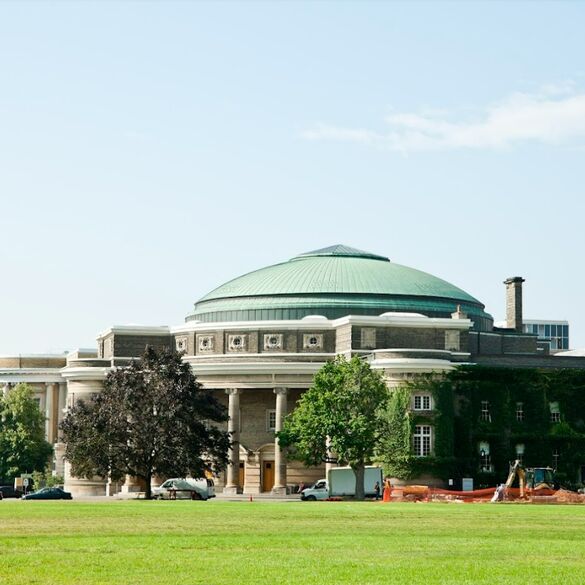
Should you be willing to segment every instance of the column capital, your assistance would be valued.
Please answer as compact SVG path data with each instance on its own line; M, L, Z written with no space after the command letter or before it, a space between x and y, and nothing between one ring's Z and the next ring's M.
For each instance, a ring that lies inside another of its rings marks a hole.
M277 395L284 395L288 394L288 388L286 387L277 387L272 391Z
M242 394L242 389L236 388L227 388L229 389L225 389L225 393L229 395L237 395Z

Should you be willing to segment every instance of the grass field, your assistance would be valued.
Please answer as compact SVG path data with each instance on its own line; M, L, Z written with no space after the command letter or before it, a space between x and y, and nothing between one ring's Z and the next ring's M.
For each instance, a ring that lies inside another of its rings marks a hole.
M412 584L585 584L585 506L558 506L466 504L427 504L240 502L162 502L128 501L95 503L75 502L28 502L0 501L0 581L1 585L26 584L189 584L194 585L280 583L300 585L397 583Z

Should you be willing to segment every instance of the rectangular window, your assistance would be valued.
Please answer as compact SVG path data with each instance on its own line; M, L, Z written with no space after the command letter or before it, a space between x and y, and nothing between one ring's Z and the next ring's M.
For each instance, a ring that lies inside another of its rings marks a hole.
M481 420L484 421L491 422L491 417L489 407L489 401L482 401L481 404Z
M488 442L483 441L479 443L480 468L480 471L485 472L491 472L492 470L490 451L490 446Z
M524 416L523 403L521 402L517 402L516 405L516 418L517 422L523 422L524 420Z
M558 402L551 402L550 404L549 402L550 417L551 423L560 423L561 421L560 409L559 404Z
M423 394L419 395L414 395L414 410L425 411L431 410L431 396L428 394Z
M276 410L267 410L266 413L266 419L267 431L272 432L276 431Z
M516 454L516 459L522 463L525 449L525 445L523 444L516 444L515 450Z
M555 470L559 468L558 467L560 459L560 452L558 449L554 449L553 452L552 456L553 462L553 467Z
M417 425L415 428L415 432L413 438L413 451L415 456L424 457L431 455L431 427L424 425Z

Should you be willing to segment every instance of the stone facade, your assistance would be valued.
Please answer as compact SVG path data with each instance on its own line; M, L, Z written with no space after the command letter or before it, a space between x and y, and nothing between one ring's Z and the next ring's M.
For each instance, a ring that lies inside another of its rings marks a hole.
M508 327L497 329L481 303L455 287L428 275L393 265L388 259L339 246L309 254L310 261L298 256L288 267L271 267L272 279L261 278L256 284L258 300L266 301L265 284L288 286L290 270L301 275L300 291L284 291L275 302L287 297L289 305L263 311L270 315L305 315L297 318L260 317L256 320L213 321L214 317L247 314L264 315L260 309L245 307L247 301L222 297L216 290L214 300L205 298L196 305L197 311L182 325L175 327L122 326L109 328L97 337L97 350L78 350L62 355L0 357L0 386L5 394L18 381L30 384L46 417L46 436L55 445L55 473L65 472L65 487L76 495L98 495L143 489L132 477L122 486L111 484L101 477L88 480L72 477L63 460L63 448L58 427L68 407L101 391L108 371L140 356L146 347L167 348L180 352L203 386L213 391L230 412L227 427L233 440L228 469L215 483L227 493L292 492L302 483L307 484L324 476L326 465L310 469L288 459L275 438L285 418L311 384L316 371L337 355L362 357L381 373L391 389L419 374L447 372L461 364L473 363L500 367L585 368L585 357L551 356L535 336L521 332L523 278L515 277L506 281ZM377 290L381 279L394 288L393 274L408 281L418 279L405 294ZM351 257L352 275L341 270L336 278L324 279L320 262L327 257L327 274L335 272L339 257ZM316 303L331 303L329 317L311 314L302 306L312 294ZM420 436L412 444L421 454L433 447L433 435L420 426ZM413 396L412 408L422 413L431 406L430 398ZM420 308L421 314L387 310L393 305ZM338 317L341 303L359 312ZM306 275L313 274L312 289L307 293ZM332 285L347 288L344 295L339 295ZM227 309L239 301L239 310ZM216 308L204 313L210 302ZM249 291L249 278L242 289Z

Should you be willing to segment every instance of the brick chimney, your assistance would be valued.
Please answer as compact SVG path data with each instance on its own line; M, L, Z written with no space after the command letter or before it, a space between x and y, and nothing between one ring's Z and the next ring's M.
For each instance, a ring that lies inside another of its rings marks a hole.
M506 286L506 328L513 329L518 332L522 332L523 314L522 283L526 281L521 277L517 276L508 278L503 282Z

